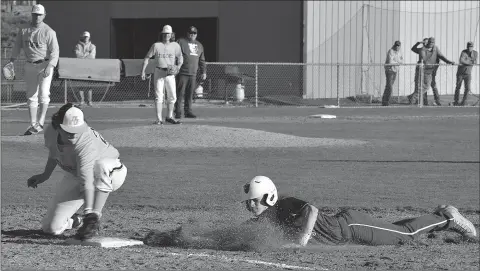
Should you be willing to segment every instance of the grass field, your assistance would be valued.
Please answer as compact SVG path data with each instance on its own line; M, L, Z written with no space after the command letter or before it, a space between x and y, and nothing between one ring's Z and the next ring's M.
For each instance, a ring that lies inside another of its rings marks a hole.
M453 204L474 223L478 231L480 221L479 154L479 108L365 108L361 109L273 108L198 108L195 112L201 117L196 120L187 120L180 126L151 127L153 108L89 108L84 111L91 125L98 130L120 150L122 159L129 169L127 180L121 189L111 195L104 211L103 235L142 239L150 230L170 230L185 224L200 230L221 230L249 217L240 201L241 186L255 175L267 175L275 181L281 194L293 195L315 204L321 211L332 213L343 207L350 207L387 221L430 213L438 204ZM258 247L250 251L202 249L164 248L146 246L112 249L64 246L63 241L74 232L55 238L40 234L40 221L53 194L53 190L62 173L58 168L50 180L33 190L26 187L27 178L42 171L47 153L42 144L43 135L28 137L17 136L27 128L27 110L2 110L2 190L2 269L153 269L172 270L225 269L229 270L250 269L329 270L361 269L479 270L479 244L460 241L456 233L444 232L429 236L423 236L417 241L396 246L310 246L300 249L280 249L268 240L254 240ZM312 114L336 114L338 119L328 120L306 118ZM253 240L233 233L231 237L248 242Z

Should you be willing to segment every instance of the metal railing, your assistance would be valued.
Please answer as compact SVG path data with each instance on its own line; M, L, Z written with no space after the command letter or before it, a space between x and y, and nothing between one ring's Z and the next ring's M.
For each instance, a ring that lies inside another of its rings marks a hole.
M203 91L195 93L195 100L200 99L224 103L257 107L273 105L280 106L336 106L340 107L357 106L376 106L381 105L386 83L385 64L299 63L215 63L207 63L207 79L203 82L197 79L197 83L203 87ZM119 83L76 80L66 80L53 77L51 88L51 103L79 102L79 90L93 90L93 102L99 104L154 103L153 79L142 80L139 75L132 77L122 77ZM416 83L421 86L422 77L415 79L420 64L404 64L399 66L395 82L392 86L391 96L389 100L390 105L412 106L409 98L415 97L413 106L424 106L422 95L413 95ZM15 65L16 78L12 81L2 80L2 105L25 102L24 60L16 60ZM453 101L456 84L457 65L439 64L435 79L436 85L443 105L447 105ZM469 105L478 105L478 96L480 89L478 64L473 65ZM427 91L429 104L433 104L432 89L430 86ZM464 85L462 85L460 97L464 92ZM9 59L2 59L3 66Z

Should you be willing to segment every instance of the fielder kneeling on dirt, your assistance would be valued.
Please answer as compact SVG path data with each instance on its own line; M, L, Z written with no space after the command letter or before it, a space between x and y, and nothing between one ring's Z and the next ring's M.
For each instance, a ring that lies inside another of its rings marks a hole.
M276 187L270 178L259 175L244 185L246 208L255 215L257 221L266 220L281 227L289 237L293 237L296 243L291 246L305 246L308 242L334 245L347 243L371 245L395 245L405 241L413 240L420 234L434 231L451 230L459 233L464 237L470 239L477 239L477 234L474 225L459 213L456 207L443 205L437 207L434 213L418 217L406 219L392 223L384 222L373 218L366 214L352 210L345 210L333 216L320 213L316 207L302 200L292 197L283 197L279 198Z
M85 240L98 235L102 210L110 193L121 187L127 175L127 169L119 159L119 151L105 140L102 135L86 124L82 110L69 103L60 108L52 117L52 123L44 132L45 145L49 151L48 159L44 172L28 179L27 185L34 188L49 179L57 165L65 171L65 175L62 181L58 184L56 193L51 202L47 213L42 222L43 231L57 236L69 229L77 229L76 239ZM84 203L83 215L76 213Z

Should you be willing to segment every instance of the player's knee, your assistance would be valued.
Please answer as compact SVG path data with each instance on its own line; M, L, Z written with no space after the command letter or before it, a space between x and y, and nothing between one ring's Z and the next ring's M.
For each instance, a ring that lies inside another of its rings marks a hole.
M49 104L50 102L50 97L48 96L40 96L39 99L39 103L42 104Z
M170 98L169 96L167 100L169 104L175 104L175 103L177 100L175 96L171 96Z
M38 107L38 98L37 96L33 96L29 98L28 97L27 103L28 107Z

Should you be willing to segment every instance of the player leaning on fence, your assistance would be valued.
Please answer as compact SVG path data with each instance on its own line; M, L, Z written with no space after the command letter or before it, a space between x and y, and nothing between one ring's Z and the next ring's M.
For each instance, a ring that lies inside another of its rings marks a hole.
M177 42L170 42L172 31L172 27L169 25L164 25L162 32L162 41L154 43L150 48L144 60L141 74L142 80L146 80L146 73L145 71L150 58L155 57L156 67L154 73L155 99L155 104L157 119L155 123L160 125L163 124L162 114L164 94L164 89L166 89L167 97L167 116L164 121L173 124L179 124L181 123L173 118L174 105L176 101L176 89L175 76L178 72L178 68L183 64L183 58L180 47Z
M394 82L395 82L397 74L399 70L399 65L403 63L403 57L402 53L400 49L401 45L401 41L396 41L390 50L388 51L385 63L385 68L386 80L386 84L382 99L382 106L388 106Z
M456 77L456 86L454 98L454 106L464 106L466 102L471 85L471 74L473 65L477 63L478 53L477 51L473 50L473 42L467 42L467 49L463 50L461 53L459 61L460 65L458 67ZM460 89L463 81L465 90L462 101L461 103L458 103L460 94Z
M428 89L432 84L433 76L435 75L438 68L439 60L441 60L448 64L454 65L455 63L449 60L441 53L439 49L435 44L435 40L432 36L427 43L426 47L422 48L420 52L420 58L424 65L423 71L422 86L423 104L428 105L427 93ZM436 99L438 104L440 99L438 93Z
M59 57L59 47L55 31L43 22L46 15L45 9L42 5L38 4L33 6L31 15L33 19L29 25L20 27L17 35L10 61L13 64L23 48L26 58L25 71L26 93L30 119L30 125L24 135L30 135L37 134L42 131L50 99L50 88L54 70L57 65ZM40 112L37 111L40 103Z
M413 101L418 98L419 89L421 88L420 81L420 67L421 66L417 65L415 71L415 80L414 78L415 86L414 91L412 94L408 95L408 99L410 104L413 104ZM432 78L431 83L432 91L434 96L435 104L439 106L441 105L438 89L436 85L436 73L439 67L440 66L436 66L432 73ZM413 52L419 55L419 59L417 63L418 64L422 63L421 62L420 52L423 48L427 46L429 39L430 38L426 38L421 42L417 42L411 49ZM425 104L426 100L425 99L424 104L424 105L428 105L429 104ZM439 61L437 58L437 63L438 65ZM418 46L423 45L420 47Z
M95 59L96 55L96 46L91 42L90 37L91 37L89 31L84 31L86 32L83 32L79 40L74 49L74 52L77 58L84 59ZM85 99L84 90L81 88L79 92L80 98L80 105L78 106L83 107L85 104ZM93 106L92 99L93 94L92 93L92 89L88 89L87 105L89 106Z

